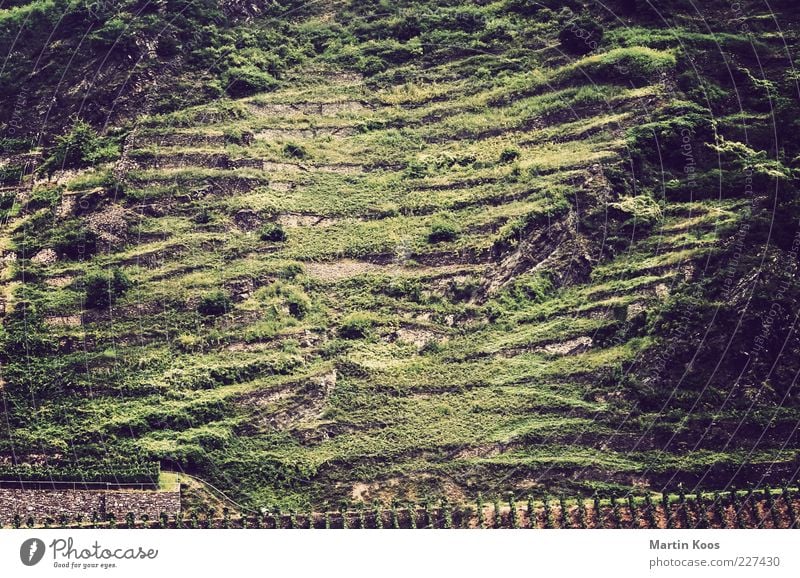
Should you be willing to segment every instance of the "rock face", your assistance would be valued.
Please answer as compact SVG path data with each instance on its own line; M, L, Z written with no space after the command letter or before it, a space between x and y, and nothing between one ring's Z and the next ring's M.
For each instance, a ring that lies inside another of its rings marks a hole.
M173 491L127 490L38 490L0 489L0 526L12 525L15 515L19 515L23 522L32 517L36 524L43 524L47 518L57 521L64 518L71 522L79 518L90 520L95 513L100 519L107 519L112 513L116 520L124 520L127 513L133 513L137 521L145 515L152 519L157 519L162 512L170 516L180 512L180 492L177 488Z

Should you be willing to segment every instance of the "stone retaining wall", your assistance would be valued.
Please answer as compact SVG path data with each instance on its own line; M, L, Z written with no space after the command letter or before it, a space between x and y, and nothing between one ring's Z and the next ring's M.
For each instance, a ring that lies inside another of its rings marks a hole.
M0 526L11 525L15 515L19 515L23 523L32 516L37 525L42 524L48 518L57 523L63 516L69 521L73 521L80 517L87 521L95 514L104 520L111 513L120 521L124 520L127 513L132 512L137 520L146 515L151 519L156 519L162 512L171 516L180 512L180 492L177 486L174 491L126 490L34 490L0 489Z

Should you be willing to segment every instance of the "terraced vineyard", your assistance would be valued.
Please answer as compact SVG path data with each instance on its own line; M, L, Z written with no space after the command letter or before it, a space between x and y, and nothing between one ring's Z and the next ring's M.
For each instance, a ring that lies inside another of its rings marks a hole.
M742 234L755 233L760 211L774 211L766 180L755 193L742 188L738 152L769 150L769 119L746 99L729 105L725 83L756 93L766 80L752 77L785 68L788 33L763 31L754 45L728 28L710 30L688 16L682 25L660 35L654 21L610 28L595 55L569 55L557 41L558 21L522 59L511 49L408 64L376 79L323 56L298 66L274 91L139 118L108 133L122 135L120 158L87 168L33 175L9 189L2 236L5 325L3 457L20 464L98 456L159 462L209 480L252 508L321 509L356 503L438 500L473 504L478 493L583 495L792 483L798 474L798 406L786 350L769 350L778 370L754 377L734 363L735 337L713 333L758 293L732 255ZM752 76L702 80L719 62L703 58L712 46ZM752 255L795 274L789 249ZM794 344L794 327L778 326L768 338ZM797 169L765 165L764 172ZM726 292L703 293L711 283Z

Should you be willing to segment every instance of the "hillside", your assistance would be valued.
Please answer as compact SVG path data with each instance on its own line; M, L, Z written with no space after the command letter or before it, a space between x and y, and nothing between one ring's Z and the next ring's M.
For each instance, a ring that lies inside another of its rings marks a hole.
M173 24L175 44L134 67L110 50L109 78L142 73L138 89L121 81L112 100L74 83L54 118L4 142L2 217L2 303L0 473L139 471L157 462L209 481L251 508L330 508L364 502L475 501L477 495L618 494L791 484L798 476L798 248L798 10L789 2L741 2L741 13L725 2L704 2L700 14L687 2L620 2L610 11L599 3L507 1L469 3L331 2L299 13L291 3L253 3L255 14L206 1L208 11L223 10L225 20L198 13ZM128 2L130 15L109 17L100 30L138 46L170 13L170 5L149 15L145 2ZM4 97L4 134L9 136L27 62L4 43L6 61L21 70ZM58 2L0 3L3 31L36 10L69 11ZM108 48L83 48L74 32L59 29L86 75ZM45 98L58 80L40 73L27 98ZM189 55L226 53L224 70L193 63ZM232 45L186 30L210 24ZM246 68L261 81L236 85L229 72ZM278 45L298 53L269 65ZM137 23L114 35L112 18Z

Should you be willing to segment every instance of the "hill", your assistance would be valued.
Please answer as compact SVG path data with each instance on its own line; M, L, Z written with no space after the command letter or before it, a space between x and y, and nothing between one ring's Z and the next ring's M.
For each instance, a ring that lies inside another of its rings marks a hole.
M474 502L477 494L615 494L792 484L798 475L798 264L797 11L791 3L740 2L706 2L698 13L688 2L621 2L606 10L601 3L511 0L503 2L329 2L300 11L291 3L123 3L107 15L79 2L13 2L2 6L5 160L2 210L3 302L0 463L16 476L25 467L130 469L155 462L194 473L251 507L330 508L345 503L439 500ZM73 22L90 18L87 45Z

